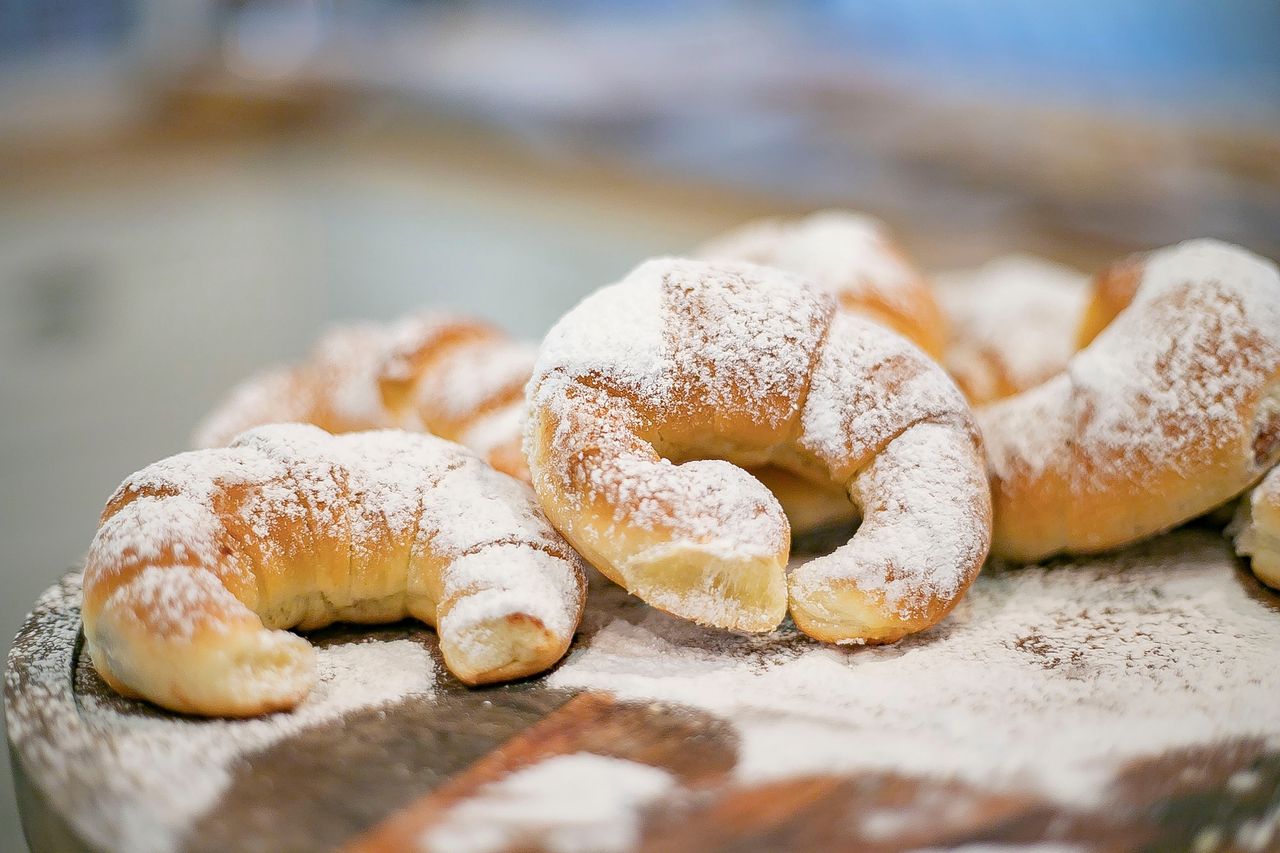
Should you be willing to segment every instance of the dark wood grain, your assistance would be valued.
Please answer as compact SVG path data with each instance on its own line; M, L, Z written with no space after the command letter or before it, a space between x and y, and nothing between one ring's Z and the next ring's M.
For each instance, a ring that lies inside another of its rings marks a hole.
M511 740L421 800L346 848L347 853L394 853L414 847L414 840L439 821L451 806L476 794L482 787L547 758L584 752L633 761L670 770L685 786L709 786L723 782L737 762L736 739L729 726L702 712L657 704L620 703L602 694L582 694L536 725Z

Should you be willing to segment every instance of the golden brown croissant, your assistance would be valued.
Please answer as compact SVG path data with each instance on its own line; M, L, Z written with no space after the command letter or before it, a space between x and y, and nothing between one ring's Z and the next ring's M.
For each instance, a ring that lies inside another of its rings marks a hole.
M851 543L802 567L790 578L790 608L798 627L821 640L886 643L935 623L959 600L987 556L991 507L976 434L966 402L946 373L908 340L854 313L839 311L832 295L774 268L665 259L647 262L623 281L589 296L554 327L544 342L530 387L526 446L535 489L551 523L608 577L658 608L706 624L755 632L775 628L787 609L788 524L774 495L738 465L774 466L820 484L838 484L862 512L862 524Z
M1092 342L1073 357L1064 373L1033 389L979 410L989 458L995 516L994 554L1012 559L1036 560L1058 552L1089 553L1132 542L1196 517L1241 493L1280 460L1280 275L1273 263L1232 245L1199 239L1123 261L1100 276L1081 337ZM1099 333L1090 327L1109 315L1114 317Z
M324 335L304 362L248 379L198 428L195 439L198 447L222 447L249 427L282 422L310 423L335 433L395 426L430 433L463 444L488 460L498 470L528 480L520 439L524 384L532 368L536 349L482 322L428 313L385 325L366 323L336 328Z
M717 261L739 261L780 268L796 275L835 295L841 307L867 316L906 336L934 358L941 358L946 345L946 321L925 277L905 257L882 222L867 215L830 209L792 220L766 219L749 222L706 243L695 253L702 259Z
M477 684L522 677L548 668L564 654L579 620L585 591L584 567L574 551L546 524L527 485L496 472L458 445L430 436L388 430L332 436L312 426L280 425L250 430L226 448L193 451L159 462L130 477L110 499L87 558L83 616L87 649L98 672L117 691L186 713L240 716L294 707L308 693L314 680L312 647L285 628L313 629L338 621L385 623L411 616L436 627L445 664L465 683Z

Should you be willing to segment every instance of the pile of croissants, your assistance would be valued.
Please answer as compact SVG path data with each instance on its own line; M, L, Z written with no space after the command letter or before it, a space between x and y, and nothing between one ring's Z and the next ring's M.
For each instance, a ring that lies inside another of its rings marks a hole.
M583 613L587 563L643 601L678 617L723 629L767 633L790 615L798 629L822 642L889 643L937 623L958 603L989 556L1016 563L1109 550L1234 507L1228 534L1262 583L1280 590L1280 276L1274 263L1228 243L1196 240L1122 259L1091 278L1035 258L1013 257L929 282L905 256L879 221L834 210L800 219L752 222L680 258L653 259L578 303L537 345L516 341L483 322L434 314L334 329L305 361L249 379L197 430L198 449L158 462L129 477L107 503L84 573L84 634L95 669L118 692L188 714L242 716L295 707L317 680L314 651L293 629L416 618L436 628L445 665L467 685L509 680L545 671L565 654ZM788 570L792 536L841 528L847 543Z

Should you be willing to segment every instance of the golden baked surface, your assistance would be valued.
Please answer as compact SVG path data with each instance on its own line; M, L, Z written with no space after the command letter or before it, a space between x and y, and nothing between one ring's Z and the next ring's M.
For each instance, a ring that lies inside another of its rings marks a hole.
M546 669L564 653L581 614L585 585L582 563L542 516L527 486L493 470L459 446L431 436L389 431L332 436L313 426L283 425L252 429L227 448L188 452L149 466L126 480L109 502L89 552L85 575L84 629L89 652L99 673L116 689L182 712L244 716L294 706L313 684L313 656L308 642L282 629L313 629L338 621L380 623L412 616L437 627L445 662L460 679L471 684L516 678Z
M774 495L740 466L773 466L847 493L864 520L852 543L790 577L790 610L801 628L824 640L889 642L941 619L968 586L986 554L989 538L989 498L968 405L944 371L908 340L857 314L838 310L834 296L776 269L752 265L661 259L642 264L623 281L589 296L548 333L530 386L526 448L535 489L552 523L602 572L654 606L705 624L759 632L775 628L788 608L789 525Z
M1099 281L1114 283L1097 289L1116 316L1071 360L1065 372L1036 388L978 410L988 454L995 513L994 553L1011 559L1032 560L1061 552L1088 553L1137 541L1213 509L1247 489L1280 460L1280 274L1273 263L1232 245L1199 239L1127 260L1100 274ZM1118 299L1127 294L1132 300L1117 310Z

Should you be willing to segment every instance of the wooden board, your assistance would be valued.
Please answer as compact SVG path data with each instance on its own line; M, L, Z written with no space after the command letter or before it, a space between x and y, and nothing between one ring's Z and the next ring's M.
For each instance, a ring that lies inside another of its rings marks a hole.
M1280 850L1280 726L1259 736L1225 738L1128 761L1114 773L1097 805L1068 805L1036 792L882 767L855 773L807 773L759 782L737 777L741 746L734 725L714 713L667 702L621 701L598 692L551 688L543 678L481 690L465 689L441 667L431 631L411 623L372 628L338 627L310 635L319 649L341 649L357 641L413 644L438 665L433 692L358 708L270 737L219 763L216 795L199 814L175 815L159 835L147 822L166 821L165 810L129 791L143 789L134 774L159 774L164 753L139 761L136 750L156 733L215 745L256 723L184 719L115 696L102 684L81 653L78 576L70 574L43 596L15 643L6 672L6 714L25 830L33 850L139 849L139 839L187 851L347 849L364 853L405 849L458 804L512 773L555 755L596 753L665 769L680 783L680 801L644 810L636 846L643 850L888 850L1049 841L1091 850ZM577 649L589 646L600 629L617 618L639 623L649 610L608 585L596 584ZM1242 569L1222 561L1194 569L1276 617L1267 642L1280 653L1280 604ZM1156 547L1162 555L1218 549L1215 533L1179 533ZM210 771L196 751L162 772L199 789ZM1000 596L1007 580L998 571L971 595ZM1100 583L1133 584L1123 566L1100 576ZM772 643L803 649L809 641L784 631ZM1043 639L1031 638L1029 654L1044 654ZM913 654L928 648L927 639L905 648Z

